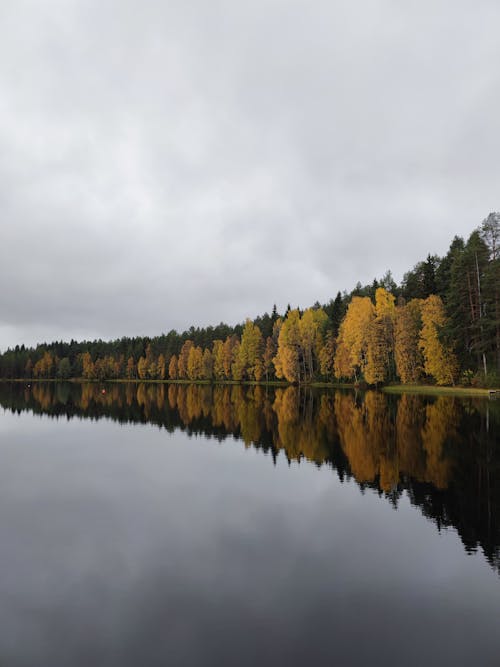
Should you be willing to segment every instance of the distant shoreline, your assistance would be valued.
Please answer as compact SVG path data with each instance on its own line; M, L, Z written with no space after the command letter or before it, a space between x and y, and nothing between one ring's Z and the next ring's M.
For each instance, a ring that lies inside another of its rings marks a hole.
M168 385L189 385L193 384L211 386L238 386L285 387L298 386L317 389L323 388L328 389L353 389L362 391L371 390L376 390L391 394L417 394L463 396L479 396L488 397L491 392L500 392L500 387L480 388L458 386L454 387L446 386L420 385L388 385L377 387L365 386L361 387L354 384L342 383L316 382L298 385L284 381L259 382L255 381L216 380L218 381L202 380L195 381L184 379L180 380L164 379L166 380L151 379L147 380L122 378L101 380L97 379L90 380L83 378L70 378L66 379L50 378L37 378L33 379L19 378L0 378L0 383L23 383L28 384L51 383L60 383L67 382L77 384L145 384Z

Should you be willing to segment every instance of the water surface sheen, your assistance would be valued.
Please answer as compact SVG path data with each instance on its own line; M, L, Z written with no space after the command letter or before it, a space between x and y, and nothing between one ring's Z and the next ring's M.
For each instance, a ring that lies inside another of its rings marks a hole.
M17 666L160 665L468 665L500 665L500 402L483 399L327 391L235 386L159 385L0 384L0 664Z

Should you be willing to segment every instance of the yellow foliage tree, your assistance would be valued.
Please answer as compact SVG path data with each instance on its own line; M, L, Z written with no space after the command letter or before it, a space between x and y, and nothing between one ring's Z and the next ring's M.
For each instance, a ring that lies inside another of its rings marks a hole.
M82 374L84 378L90 380L95 378L95 370L91 355L88 351L82 354Z
M395 354L396 370L397 374L403 383L415 383L419 381L423 372L423 361L422 354L419 344L419 337L422 324L421 316L422 304L422 299L413 299L403 306L397 308L396 312L395 327Z
M458 371L458 362L451 347L440 340L440 332L446 323L446 318L444 306L439 296L431 294L422 304L422 327L419 344L424 358L424 371L429 375L433 376L438 385L454 384Z
M170 357L168 372L169 378L174 380L178 378L178 362L177 357L175 354Z
M177 374L179 379L188 379L188 359L190 351L194 344L191 340L187 340L183 345L180 352L178 359L178 364Z
M224 349L224 344L222 340L217 339L213 341L212 349L213 367L213 375L216 380L223 380L225 375L224 374L224 359L223 355Z
M345 316L340 326L334 365L335 376L339 378L353 378L357 381L359 373L363 372L366 362L367 340L368 330L375 317L375 309L369 297L358 297L354 296L350 303Z
M239 341L235 335L227 337L223 345L222 355L223 369L225 379L231 379L232 375L233 366L235 359L235 355L237 352L237 345L239 345Z
M242 334L237 356L234 363L236 368L235 379L257 379L255 374L261 375L259 367L261 363L263 340L260 328L247 318Z
M276 376L281 379L285 379L291 382L298 382L300 378L300 360L299 356L300 342L300 328L299 330L300 315L299 310L290 310L280 329L278 339L278 347L276 356L273 361L275 366Z
M138 361L137 366L137 370L139 379L144 380L148 379L148 362L146 358L147 357L141 356Z
M157 361L156 376L158 379L163 380L165 379L166 371L166 362L165 358L163 354L160 354Z
M201 347L195 346L190 347L187 364L187 375L190 380L198 380L202 379L203 375L203 353Z
M203 379L212 380L213 376L213 357L211 351L207 348L203 351L202 366L202 375Z

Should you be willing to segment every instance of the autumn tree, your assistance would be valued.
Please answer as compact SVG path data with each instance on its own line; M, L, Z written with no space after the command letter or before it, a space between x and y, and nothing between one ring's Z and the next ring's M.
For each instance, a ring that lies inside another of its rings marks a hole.
M179 379L188 379L188 359L190 351L193 346L193 342L190 340L186 340L183 345L180 352L178 359L177 368L177 374Z
M298 382L300 378L300 358L299 354L300 346L300 328L299 330L300 314L296 308L295 310L290 310L280 329L278 341L278 347L276 356L274 359L274 364L276 372L276 376L281 379L285 379L291 382Z
M126 377L129 379L134 379L136 376L136 367L133 356L130 356L127 361L126 372Z
M82 374L84 379L90 380L95 378L95 370L91 355L88 351L82 354Z
M214 364L213 360L213 356L210 349L206 348L203 352L202 363L202 375L203 379L208 380L212 380L213 376L213 368Z
M250 319L247 318L242 334L237 356L234 363L236 368L235 379L256 379L256 375L261 375L260 371L263 341L261 332L258 326L253 323Z
M329 331L326 336L324 344L319 351L319 368L322 376L328 379L333 375L334 362L336 347L336 340L333 331Z
M239 342L236 336L232 335L233 336L228 336L224 342L222 352L222 363L223 367L224 379L231 379L233 366L235 360L235 356L237 351L237 346L239 346Z
M366 357L364 369L365 380L370 384L377 384L384 381L389 377L394 377L394 331L395 309L395 297L384 288L378 287L375 293L375 316L368 325L366 333Z
M174 380L178 378L178 362L177 357L174 353L171 357L169 362L168 373L170 379Z
M414 299L406 304L396 309L395 330L395 357L397 374L403 383L416 383L420 379L423 372L423 361L422 354L419 344L420 331L422 326L421 314L422 304L422 299Z
M368 329L375 317L375 309L369 297L353 297L350 303L345 317L340 326L334 365L335 376L339 378L353 378L357 381L365 366L366 362L367 335Z
M161 380L165 380L166 370L166 362L165 358L163 354L159 354L156 366L156 377Z
M138 361L137 366L137 370L139 379L144 380L148 379L148 362L146 358L147 357L141 356Z
M272 337L268 337L266 340L265 346L262 357L262 374L267 383L271 378L274 367L273 363L273 359L276 354L276 345Z
M213 375L216 380L223 380L225 376L224 369L224 344L222 340L217 339L213 341L212 351L213 367Z
M203 353L201 347L197 346L191 346L189 350L187 365L187 375L190 380L198 380L202 379L203 375Z
M431 294L422 304L422 326L419 343L424 359L424 371L435 379L438 385L454 384L458 370L458 362L451 346L440 339L440 334L446 324L446 316L444 306L440 297Z
M309 308L303 314L298 323L299 331L299 352L302 364L301 371L301 379L306 382L312 381L315 372L320 351L323 345L323 338L328 320L326 313L320 308Z

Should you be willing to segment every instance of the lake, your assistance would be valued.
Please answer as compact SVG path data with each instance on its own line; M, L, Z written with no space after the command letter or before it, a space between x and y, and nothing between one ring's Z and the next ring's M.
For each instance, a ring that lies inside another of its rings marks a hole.
M182 665L500 665L500 401L477 398L394 396L370 392L229 386L121 384L0 384L0 664L9 666Z

